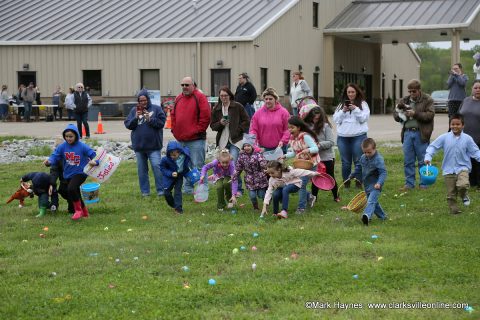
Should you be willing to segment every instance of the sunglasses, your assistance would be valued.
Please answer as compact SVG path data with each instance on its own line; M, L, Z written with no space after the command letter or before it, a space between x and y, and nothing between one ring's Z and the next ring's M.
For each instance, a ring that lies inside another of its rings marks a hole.
M190 84L181 84L181 87L186 87L190 86Z
M408 93L414 93L418 92L418 90L414 89L412 90L408 90Z

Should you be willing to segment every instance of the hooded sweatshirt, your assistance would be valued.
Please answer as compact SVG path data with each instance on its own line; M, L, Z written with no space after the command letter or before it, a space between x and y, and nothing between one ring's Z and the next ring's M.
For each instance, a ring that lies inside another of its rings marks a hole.
M47 193L51 184L50 183L50 175L44 172L31 172L23 176L21 180L24 182L32 181L32 189L35 194L38 195L45 193Z
M75 175L79 174L84 175L83 169L91 159L95 158L96 154L90 147L79 140L79 133L76 126L70 123L63 132L62 134L64 138L67 131L72 131L75 135L75 139L74 143L70 144L66 141L59 145L50 156L48 160L53 167L60 161L62 161L64 170L63 175L65 179L69 179Z
M190 155L188 147L183 147L179 142L175 141L170 141L167 145L166 154L161 160L160 164L160 168L162 173L163 179L162 177L163 189L169 189L176 179L181 178L190 171L190 167L191 163ZM179 150L180 154L185 156L183 162L183 166L182 170L179 169L176 161L171 158L170 153L175 150ZM177 172L178 176L176 178L172 176L173 172Z
M163 146L163 129L166 119L165 114L160 106L154 105L152 104L147 90L141 90L137 96L137 101L140 96L145 96L147 99L146 109L150 115L150 119L148 121L143 115L141 118L137 118L136 113L136 108L132 108L127 118L124 122L125 127L131 131L131 136L132 146L135 152L160 151Z
M256 135L259 146L269 148L276 148L281 140L283 145L287 145L290 137L290 133L288 130L288 120L290 116L288 112L278 101L272 109L269 109L264 105L254 114L251 120L249 133Z

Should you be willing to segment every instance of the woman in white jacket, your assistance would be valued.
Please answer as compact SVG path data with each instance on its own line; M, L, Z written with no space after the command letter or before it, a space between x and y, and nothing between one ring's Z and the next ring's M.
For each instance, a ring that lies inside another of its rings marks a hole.
M301 73L297 71L292 74L293 82L290 91L290 100L291 104L292 112L294 116L298 116L298 100L307 96L311 96L312 94L311 90Z
M365 100L365 96L361 89L356 84L350 83L344 88L342 95L341 100L333 116L334 121L337 126L337 144L340 154L342 166L342 173L343 181L347 180L351 173L352 163L357 164L362 154L361 143L367 137L368 127L368 121L370 112L369 107ZM357 187L361 187L361 176L357 176ZM347 189L350 185L349 180L345 185Z
M67 110L68 116L68 120L70 121L75 119L73 112L73 111L76 107L74 103L74 94L73 96L74 91L75 91L73 87L70 87L65 99L65 106Z

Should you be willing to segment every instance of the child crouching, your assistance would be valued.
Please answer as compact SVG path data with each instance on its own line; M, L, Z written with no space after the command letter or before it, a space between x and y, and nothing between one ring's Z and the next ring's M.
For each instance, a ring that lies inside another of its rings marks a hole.
M378 152L376 149L376 142L371 138L365 138L361 145L363 153L358 163L356 164L354 172L350 175L349 179L359 175L361 171L362 177L362 181L367 197L367 205L361 218L364 225L368 225L373 214L377 215L377 217L383 220L388 219L383 209L378 202L387 174L383 157Z
M183 178L190 170L191 161L188 147L183 147L178 141L170 141L167 146L166 155L161 159L160 166L163 178L162 181L164 195L168 205L173 208L177 214L183 214L183 209L182 190ZM174 190L174 193L172 197L172 190Z
M223 211L226 205L225 199L231 200L232 196L232 190L234 195L237 194L238 184L237 180L233 181L231 179L235 172L235 166L232 157L227 149L222 149L218 154L217 158L211 162L203 166L201 173L200 184L204 183L204 178L207 174L210 169L213 169L213 173L219 179L216 181L217 197L217 208L219 211ZM228 202L227 208L232 208L234 204L232 202Z
M301 177L311 177L319 175L319 173L313 171L301 169L293 169L276 160L267 162L267 168L266 173L270 176L268 188L264 200L262 212L260 217L264 217L267 212L267 208L273 195L273 214L280 218L288 218L289 194L291 193L295 193L299 191L302 185ZM282 209L279 213L279 202L282 201Z
M38 196L38 204L39 212L36 218L45 216L46 210L49 206L49 196L54 190L50 182L50 175L44 172L32 172L23 176L20 181L22 184L29 181L32 181L31 188L34 194Z
M263 154L254 150L255 136L248 134L244 134L242 151L239 156L235 165L235 173L233 177L233 181L236 181L242 172L245 171L245 181L246 187L249 191L249 197L255 210L259 210L257 197L263 201L268 185L268 177L265 172L267 165L267 161L264 157ZM236 204L236 197L232 196L233 197L229 200Z

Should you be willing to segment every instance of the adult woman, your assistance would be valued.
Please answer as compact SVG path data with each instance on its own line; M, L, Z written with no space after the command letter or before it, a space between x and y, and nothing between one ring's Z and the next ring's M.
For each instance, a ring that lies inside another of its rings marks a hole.
M8 113L8 104L9 98L7 90L7 85L2 85L1 91L0 94L0 120L6 120Z
M472 87L472 95L464 99L459 112L464 118L464 132L472 137L477 145L480 146L480 126L478 125L480 122L480 80L475 80ZM469 175L470 185L480 188L480 163L472 158L471 161L472 165L472 169Z
M222 86L219 91L220 101L215 106L212 111L210 126L213 131L217 131L216 140L216 144L219 149L228 149L235 163L237 161L242 145L243 133L248 128L250 121L249 117L242 105L234 100L234 96L230 89L226 86ZM239 179L238 190L240 196L243 191L242 186L241 179Z
M449 72L449 77L447 81L447 85L449 90L448 101L447 105L448 109L449 118L454 114L458 113L458 111L462 102L466 97L466 84L468 80L468 76L463 73L463 69L461 63L453 64L451 69Z
M344 181L348 179L351 173L352 163L357 164L362 154L361 144L364 139L367 138L368 122L370 112L368 104L366 103L364 94L357 84L349 83L344 89L341 98L341 102L338 106L333 116L334 121L337 126L337 144L340 154L342 165L342 177ZM361 187L360 183L361 177L358 175L357 187ZM344 184L347 189L350 185L349 180Z
M74 93L75 91L73 87L70 87L68 90L68 94L66 95L65 102L65 106L67 110L68 120L69 121L75 119L74 110L76 108L74 100Z
M62 91L60 86L58 85L57 85L55 90L52 95L52 104L57 106L53 108L53 112L54 118L56 121L57 119L62 120L62 113L64 105L65 99L65 95ZM58 112L58 116L57 118L57 114Z
M286 153L287 145L289 140L290 134L288 130L288 125L289 113L278 101L279 97L275 89L271 88L267 88L262 94L264 101L263 105L252 117L250 125L250 134L254 134L256 137L256 143L266 151L273 150L278 147L282 148L284 153Z
M84 91L84 87L83 83L77 83L75 87L77 89L74 93L74 103L76 107L74 110L77 123L77 127L80 134L80 138L84 138L89 139L90 137L90 131L88 121L88 108L92 105L92 100L89 94ZM82 137L83 134L82 129L82 124L85 128L86 137Z
M294 116L298 115L298 100L304 97L313 95L310 89L301 72L297 71L292 74L293 82L290 91L290 97L292 112Z

